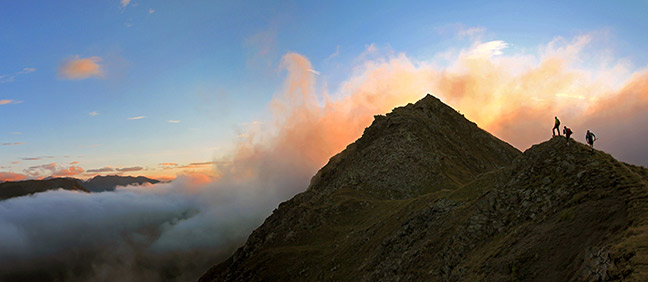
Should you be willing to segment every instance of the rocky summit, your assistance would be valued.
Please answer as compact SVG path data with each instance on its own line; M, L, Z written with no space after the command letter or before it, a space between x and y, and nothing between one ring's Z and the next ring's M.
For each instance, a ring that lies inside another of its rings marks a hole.
M312 179L306 191L281 204L230 258L208 270L199 281L604 281L609 280L648 281L648 169L616 161L612 156L571 140L569 145L563 137L556 137L532 147L523 153L488 133L436 98L428 95L417 103L398 108L384 116L378 116L359 139L329 161Z

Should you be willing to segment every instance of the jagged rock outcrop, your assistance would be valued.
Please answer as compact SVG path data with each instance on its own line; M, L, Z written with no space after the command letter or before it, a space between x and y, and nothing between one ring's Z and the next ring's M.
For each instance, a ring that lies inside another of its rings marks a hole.
M199 281L502 281L511 280L534 281L565 281L648 280L648 170L619 162L609 155L573 141L568 145L564 138L557 136L522 153L482 130L436 98L429 95L417 103L396 109L385 116L378 116L361 138L334 157L313 178L307 190L279 206L232 257L209 270Z

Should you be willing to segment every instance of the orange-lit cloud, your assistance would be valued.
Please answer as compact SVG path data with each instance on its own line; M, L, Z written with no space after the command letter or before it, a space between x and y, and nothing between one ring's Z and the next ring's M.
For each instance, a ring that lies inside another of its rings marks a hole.
M9 146L22 145L25 143L19 142L15 142L11 143L1 143L0 145L5 146Z
M81 167L77 166L70 166L70 167L58 169L52 172L51 176L57 177L61 177L74 176L83 173L84 171Z
M16 181L25 179L28 176L21 174L19 174L11 172L0 172L0 181Z
M179 164L175 163L168 162L166 163L161 163L158 165L163 166L176 166Z
M104 72L102 67L99 63L103 60L100 57L96 56L85 58L81 58L77 55L65 61L59 70L59 75L61 78L74 80L90 78L91 77L104 77Z
M13 104L18 104L23 102L21 101L7 99L3 100L0 100L0 105Z

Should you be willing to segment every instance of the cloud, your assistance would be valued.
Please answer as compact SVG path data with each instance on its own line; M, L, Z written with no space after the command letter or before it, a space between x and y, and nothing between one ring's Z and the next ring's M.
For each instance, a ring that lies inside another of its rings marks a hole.
M180 121L178 120L168 120L168 123L180 123Z
M23 70L18 72L17 74L27 74L35 72L37 70L34 68L24 68Z
M14 82L17 76L18 76L35 72L37 70L34 68L22 68L24 69L15 73L11 74L0 75L0 83L7 83Z
M15 135L20 135L23 133L21 132L11 132L8 134Z
M152 14L156 11L154 9L150 8L149 7L148 13L150 14Z
M126 172L139 171L143 170L143 167L139 166L134 166L134 167L116 168L117 171L122 172Z
M22 160L35 160L50 159L54 157L51 156L41 156L37 157L30 157L22 158Z
M127 118L130 120L137 120L146 118L146 116L135 116L137 117L133 117Z
M179 164L175 163L167 162L169 163L161 163L158 165L163 166L176 166Z
M308 71L316 75L320 75L320 72L313 69L309 69Z
M124 8L129 5L130 1L131 0L120 0L120 4L122 8Z
M99 64L102 60L102 58L95 56L84 58L76 55L71 58L67 59L59 69L58 73L61 78L75 80L85 79L93 77L103 78L104 74L103 67Z
M56 163L50 163L41 165L29 167L23 171L25 174L33 178L52 177L65 177L77 175L83 173L84 171L81 167L77 166L71 166L67 167L61 166Z
M336 48L335 52L329 55L325 60L326 61L328 61L338 56L339 56L340 52L340 45L337 45Z
M5 146L23 145L25 143L21 142L14 142L12 143L1 143L0 145Z
M24 101L21 101L5 99L6 100L0 100L0 105L13 104L19 104L23 102Z
M19 174L11 172L0 172L0 181L17 181L25 179L28 176L21 174ZM1 239L1 234L0 237Z
M90 116L95 116L99 115L99 113L95 111L88 113Z
M480 44L471 49L466 56L469 58L488 58L502 54L502 50L508 48L509 44L505 42L500 40L495 40L497 41L492 41Z
M72 162L68 163L71 165L78 164L78 161L74 161Z
M470 39L475 39L484 34L486 30L485 28L481 27L471 27L465 28L462 26L458 26L459 30L458 30L457 34L460 38L465 37L472 38Z
M113 168L109 167L102 167L104 168L94 169L90 169L85 172L90 173L96 173L109 172L113 172L114 170Z
M51 176L58 177L63 177L72 176L80 174L82 174L84 171L81 167L77 166L72 166L64 168L60 168L52 172Z
M277 43L277 27L273 25L246 38L244 45L249 51L247 63L248 66L270 68L273 64L276 57Z

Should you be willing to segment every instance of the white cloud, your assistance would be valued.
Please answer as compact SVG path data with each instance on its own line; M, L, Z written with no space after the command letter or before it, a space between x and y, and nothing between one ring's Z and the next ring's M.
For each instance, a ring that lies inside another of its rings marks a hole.
M168 123L180 123L180 121L178 120L168 120Z
M316 75L320 75L320 72L313 69L309 69L308 71Z
M36 69L34 68L25 68L21 71L17 73L20 74L28 74L36 71Z
M95 116L99 115L99 113L95 111L88 113L90 116Z
M146 116L135 116L137 117L133 117L127 118L130 120L137 120L146 118Z
M124 8L129 5L130 1L131 0L121 0L121 2L120 3L122 8Z

